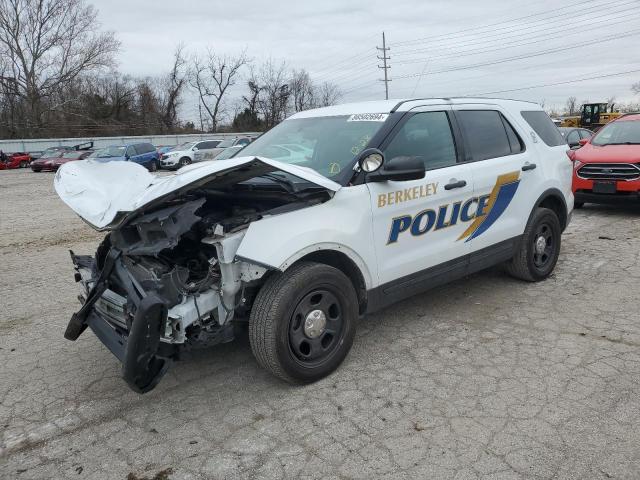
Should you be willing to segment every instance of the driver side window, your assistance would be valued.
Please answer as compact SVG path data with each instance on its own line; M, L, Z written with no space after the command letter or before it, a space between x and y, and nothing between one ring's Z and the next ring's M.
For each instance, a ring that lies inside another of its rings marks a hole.
M384 150L385 156L388 160L401 156L418 157L423 161L426 170L455 165L457 160L455 144L449 121L446 112L423 112L415 114L407 120Z

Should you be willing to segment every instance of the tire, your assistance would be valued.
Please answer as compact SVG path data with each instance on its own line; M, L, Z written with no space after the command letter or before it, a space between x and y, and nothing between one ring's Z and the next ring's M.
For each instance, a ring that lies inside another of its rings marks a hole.
M149 171L152 172L154 172L158 170L158 168L157 161L153 160L155 161L152 161L149 167Z
M21 161L19 165L19 168L27 168L28 166L28 162L26 161Z
M179 161L178 168L188 165L192 163L192 161L190 158L185 156L185 157L180 158Z
M579 209L583 208L584 204L584 202L575 202L574 205L574 209Z
M512 276L525 281L534 282L546 279L553 271L557 262L561 246L561 227L558 217L552 210L545 208L537 208L528 223L517 250L514 256L506 265L507 272ZM544 237L544 243L539 239Z
M311 262L300 262L282 273L276 273L269 277L256 296L249 320L249 339L254 356L261 366L284 381L297 384L314 382L328 375L338 367L347 355L353 343L358 315L358 299L352 283L340 270L327 265ZM317 323L318 330L313 330L314 319ZM326 329L321 331L323 317Z

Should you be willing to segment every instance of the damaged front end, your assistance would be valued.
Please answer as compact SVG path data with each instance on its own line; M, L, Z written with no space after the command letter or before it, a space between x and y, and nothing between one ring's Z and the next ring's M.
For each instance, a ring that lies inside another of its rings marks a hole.
M323 202L331 197L327 188L314 187L293 193L270 181L255 185L245 182L257 173L245 170L242 175L221 181L220 176L195 182L155 199L136 211L114 214L118 221L97 249L95 257L70 254L76 270L75 279L83 285L82 308L71 317L64 337L75 341L88 326L122 363L123 377L133 390L142 393L152 390L183 349L215 345L233 340L235 323L246 321L253 299L269 268L237 257L236 253L251 223L272 215L277 215ZM257 174L264 175L264 169L258 169Z

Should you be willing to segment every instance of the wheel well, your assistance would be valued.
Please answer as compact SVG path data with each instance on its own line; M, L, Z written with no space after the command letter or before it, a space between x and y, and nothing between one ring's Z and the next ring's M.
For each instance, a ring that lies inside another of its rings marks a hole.
M358 298L359 310L361 314L366 310L367 298L367 292L365 280L358 266L345 254L341 252L333 250L319 250L308 254L297 261L312 261L329 265L339 270L349 278L354 286Z
M555 194L550 194L538 202L537 206L550 209L555 212L560 222L561 227L563 232L567 225L567 209L565 204L563 200Z

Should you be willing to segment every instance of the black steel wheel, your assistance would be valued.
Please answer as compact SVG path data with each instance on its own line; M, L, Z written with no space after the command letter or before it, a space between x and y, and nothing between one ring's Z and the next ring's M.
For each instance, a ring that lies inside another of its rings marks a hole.
M553 271L557 262L561 245L561 228L559 220L555 212L546 208L538 208L532 215L526 227L519 245L512 259L506 265L507 271L514 277L527 281L533 282L546 279Z
M538 224L534 235L532 239L533 243L532 247L533 257L533 262L536 268L543 271L553 258L555 251L555 241L551 225L547 222L543 222Z
M348 354L352 344L358 316L358 299L351 281L339 270L327 265L310 262L300 262L282 273L276 273L269 277L257 295L251 311L249 326L249 334L252 350L259 364L277 376L291 383L309 383L324 377L336 369Z
M289 322L289 347L294 357L304 366L313 366L321 363L331 356L339 346L344 337L344 326L341 302L331 291L324 289L316 289L306 294L300 301L294 310Z

